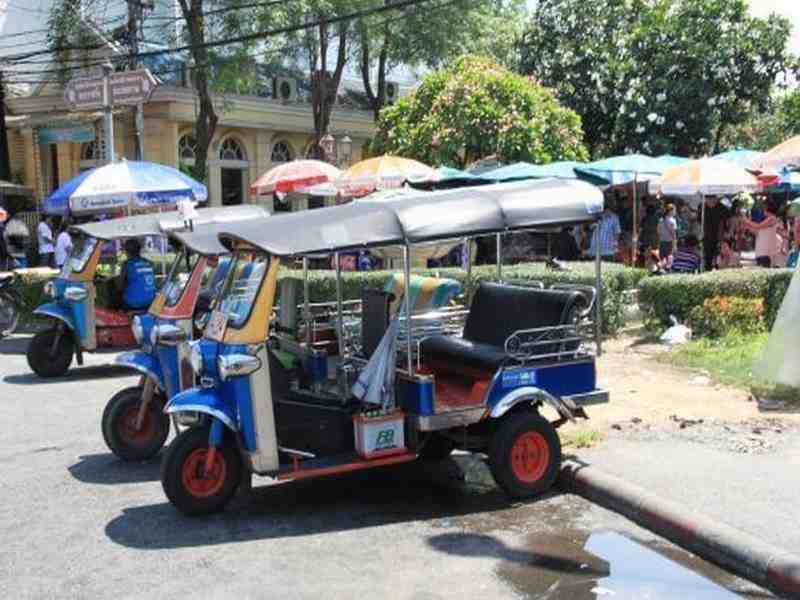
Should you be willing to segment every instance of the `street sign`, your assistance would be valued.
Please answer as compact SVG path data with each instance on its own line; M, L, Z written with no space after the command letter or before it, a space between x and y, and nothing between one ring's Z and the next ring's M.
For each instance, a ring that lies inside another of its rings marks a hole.
M64 92L65 101L69 104L72 110L84 110L102 107L103 101L103 78L81 78L71 80L66 84Z
M110 105L135 105L148 102L157 83L152 74L146 69L118 72L112 73L109 77ZM99 108L103 106L103 78L82 78L71 80L66 84L64 94L65 100L70 106L72 110L86 110Z
M110 76L111 102L114 105L134 105L148 102L158 83L147 68L133 71L116 72Z

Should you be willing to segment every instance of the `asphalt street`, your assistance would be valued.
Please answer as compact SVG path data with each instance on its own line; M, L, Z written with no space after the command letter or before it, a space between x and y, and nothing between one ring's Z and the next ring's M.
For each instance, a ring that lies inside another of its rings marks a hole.
M618 516L574 496L555 495L530 503L510 503L494 485L482 459L463 455L435 464L419 463L297 484L268 485L256 479L252 494L238 497L225 513L201 520L182 517L164 498L159 479L159 460L129 465L114 458L105 448L100 431L100 415L109 396L137 379L109 366L111 355L89 356L88 365L59 380L42 380L30 373L23 354L28 339L21 335L0 343L0 466L0 597L7 598L326 598L377 598L427 600L439 598L593 598L609 595L617 598L726 598L731 591L761 598L765 593L688 554Z

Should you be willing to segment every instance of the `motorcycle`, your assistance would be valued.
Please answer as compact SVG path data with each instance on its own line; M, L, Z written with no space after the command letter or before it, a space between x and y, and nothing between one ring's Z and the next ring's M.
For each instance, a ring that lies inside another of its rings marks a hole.
M16 278L14 272L0 274L0 339L12 334L17 328L22 310L24 306L24 302L19 292L13 285Z

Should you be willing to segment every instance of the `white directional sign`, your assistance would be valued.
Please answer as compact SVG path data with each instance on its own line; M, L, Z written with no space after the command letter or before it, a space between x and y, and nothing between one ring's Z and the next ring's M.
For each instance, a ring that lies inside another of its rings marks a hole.
M134 105L148 102L158 83L148 69L118 72L109 75L110 105ZM103 78L83 78L70 80L65 87L64 96L66 101L73 110L85 110L103 107Z

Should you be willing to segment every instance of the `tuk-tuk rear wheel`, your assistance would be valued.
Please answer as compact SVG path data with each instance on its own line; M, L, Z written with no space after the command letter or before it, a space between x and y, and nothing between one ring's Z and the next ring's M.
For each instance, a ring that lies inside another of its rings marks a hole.
M114 395L107 404L102 417L102 433L107 446L117 456L123 460L130 461L145 460L153 457L161 450L169 434L170 424L169 416L163 413L164 400L162 395L156 392L150 402L143 416L141 427L137 428L136 423L141 406L143 386L133 386L122 390Z
M216 448L210 470L206 471L209 449L209 426L197 426L184 431L177 436L169 446L162 461L161 478L164 491L171 503L185 514L191 516L215 513L223 509L237 490L242 477L242 462L237 448L230 435L226 432L222 445Z
M492 436L489 446L489 464L492 475L499 486L511 497L517 499L532 498L549 490L555 481L561 465L561 444L556 430L549 421L534 411L512 413L506 416Z
M36 333L28 346L26 355L29 366L38 376L46 378L58 377L67 373L72 362L74 350L72 337L69 331L59 333L57 329L50 329Z

